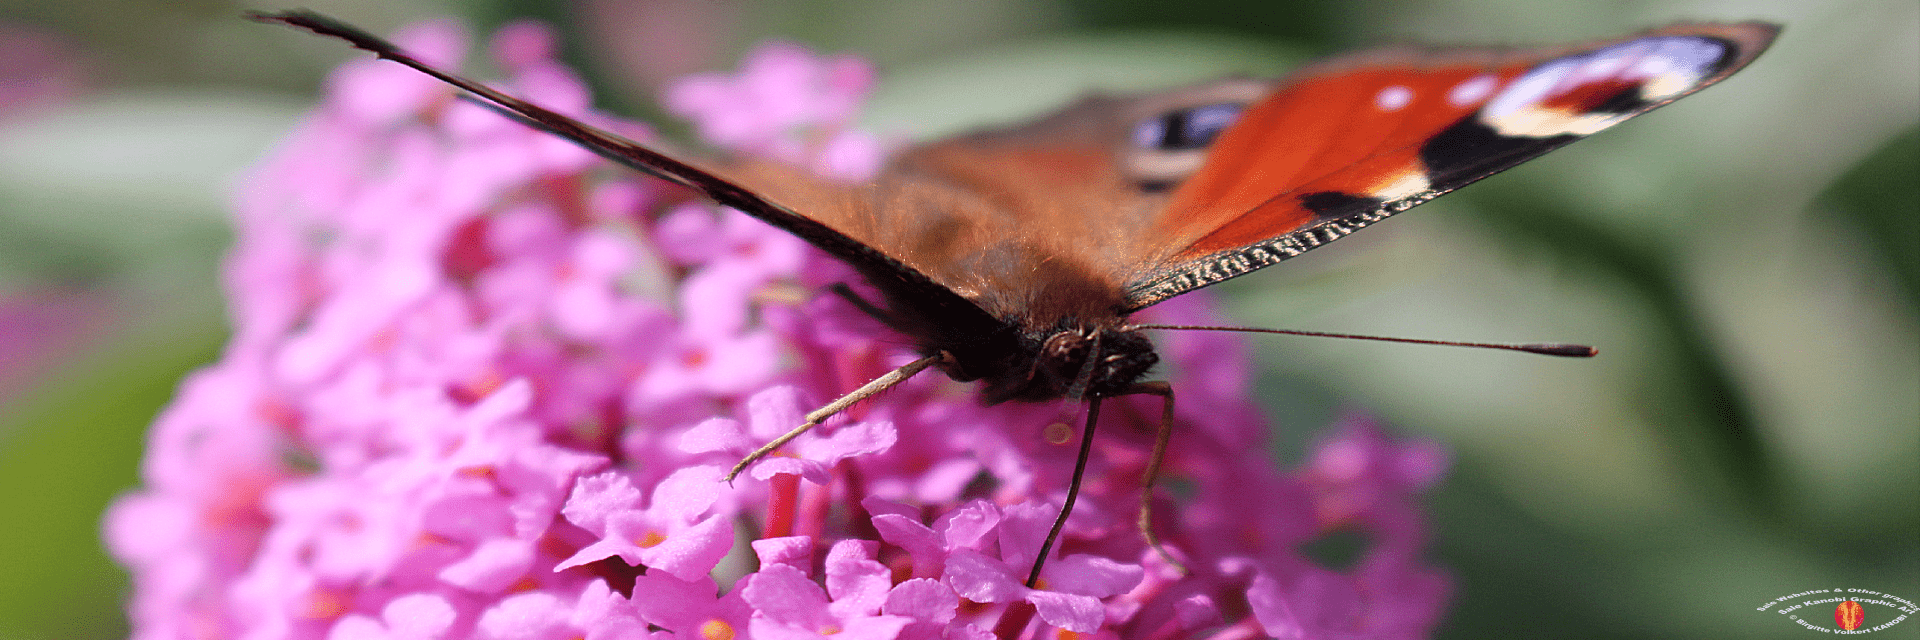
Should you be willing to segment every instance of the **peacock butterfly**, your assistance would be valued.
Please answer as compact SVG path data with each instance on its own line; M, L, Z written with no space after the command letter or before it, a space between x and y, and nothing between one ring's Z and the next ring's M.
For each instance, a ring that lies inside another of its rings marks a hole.
M1278 80L1231 79L1154 95L1089 98L1030 124L931 142L903 151L868 185L847 185L771 162L748 160L702 168L420 62L376 36L316 13L250 13L250 17L338 38L468 91L510 117L559 135L633 169L681 185L792 233L853 266L883 297L876 304L838 287L852 303L914 340L924 356L844 396L735 466L733 474L835 413L932 366L961 381L982 381L982 401L1087 400L1088 415L1073 486L1028 578L1031 585L1073 505L1102 399L1131 394L1160 395L1164 413L1145 484L1149 487L1169 437L1174 392L1165 383L1141 381L1158 359L1144 330L1193 328L1130 323L1128 316L1157 302L1274 264L1716 83L1751 63L1778 35L1779 26L1762 22L1679 24L1596 43L1544 48L1387 48L1336 56ZM1474 345L1554 355L1591 356L1593 349L1576 345ZM1140 530L1154 542L1144 495Z

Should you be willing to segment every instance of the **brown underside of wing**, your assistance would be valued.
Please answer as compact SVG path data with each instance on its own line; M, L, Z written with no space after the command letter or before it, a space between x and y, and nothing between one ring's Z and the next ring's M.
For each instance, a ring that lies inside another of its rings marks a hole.
M1099 224L1085 217L1086 209L1129 212L1143 217L1148 211L1097 179L1105 154L1068 150L979 150L944 145L911 151L870 184L854 185L830 183L782 165L755 163L733 167L728 175L817 220L911 266L999 318L1027 327L1048 327L1065 318L1113 317L1123 300L1122 277L1113 267L1120 262L1107 250L1124 242L1125 232L1142 225Z
M1047 328L1064 319L1116 318L1125 296L1122 287L1141 263L1136 250L1165 196L1146 193L1115 161L1140 111L1158 107L1141 99L1093 97L1034 123L942 140L904 150L870 183L854 186L827 182L781 165L750 163L728 168L728 175L815 219L908 264L998 317L1029 327Z

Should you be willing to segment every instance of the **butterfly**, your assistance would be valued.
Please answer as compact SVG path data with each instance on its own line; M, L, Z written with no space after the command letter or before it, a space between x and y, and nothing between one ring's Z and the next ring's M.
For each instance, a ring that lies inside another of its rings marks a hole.
M558 135L633 169L677 184L792 233L852 266L881 296L872 302L841 286L833 291L914 341L922 357L807 415L805 423L736 464L733 474L835 413L931 367L959 381L980 381L983 402L1085 400L1089 407L1073 484L1027 581L1032 586L1077 497L1102 399L1139 393L1162 397L1163 414L1145 484L1139 527L1155 549L1147 508L1158 464L1170 438L1174 393L1168 384L1144 380L1158 359L1146 330L1196 328L1132 323L1129 316L1160 301L1272 265L1714 84L1743 68L1770 45L1781 27L1763 22L1682 24L1588 44L1537 48L1386 48L1333 57L1278 80L1230 79L1147 96L1089 98L1029 124L935 141L903 150L868 184L846 185L777 163L747 160L704 169L421 62L374 35L316 13L250 13L255 20L281 23L339 39L462 88L504 114ZM1474 345L1554 355L1589 356L1593 349L1576 345Z

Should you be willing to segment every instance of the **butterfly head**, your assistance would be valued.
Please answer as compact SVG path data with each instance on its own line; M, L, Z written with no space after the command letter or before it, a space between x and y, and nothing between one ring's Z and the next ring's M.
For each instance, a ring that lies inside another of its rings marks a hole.
M997 373L984 376L983 400L989 404L1012 400L1039 401L1058 399L1082 400L1090 397L1116 395L1135 384L1159 359L1150 340L1143 332L1115 322L1089 322L1067 319L1047 328L1024 333L1018 341L1020 347L1001 361L1006 365Z

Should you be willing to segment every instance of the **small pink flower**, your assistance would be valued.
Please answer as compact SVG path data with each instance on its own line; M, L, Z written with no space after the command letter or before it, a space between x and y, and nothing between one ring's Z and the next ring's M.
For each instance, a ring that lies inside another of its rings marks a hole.
M937 578L944 575L947 557L956 550L979 550L994 539L992 535L1000 523L1000 510L983 501L976 501L947 512L931 527L921 524L908 507L869 496L862 504L873 516L873 524L883 540L906 551L912 559L912 575L918 578Z
M636 578L630 600L642 621L660 627L683 638L743 638L755 609L743 599L743 590L735 588L722 595L711 577L702 577L696 580L683 580L669 575L649 573Z
M961 596L977 602L1008 602L1022 599L1034 605L1039 616L1048 624L1079 633L1094 633L1107 621L1102 599L1130 591L1143 577L1141 566L1120 563L1108 558L1083 553L1049 559L1034 589L1023 584L1041 543L1058 510L1025 503L1006 508L998 528L999 558L972 549L958 549L949 556L943 578Z
M764 458L751 467L749 475L764 481L778 474L795 474L815 484L828 484L827 469L847 458L885 451L894 444L896 437L892 424L884 422L859 422L855 423L817 428L786 445L791 455L774 455ZM682 449L692 453L718 451L736 460L767 442L802 424L804 411L794 388L782 386L765 390L749 399L749 424L744 429L736 420L717 418L707 420L686 433L682 441Z
M329 94L337 97L334 106L354 120L377 126L414 115L430 107L433 102L446 99L447 93L438 81L390 64L368 59L348 62L333 78ZM442 67L456 70L468 37L463 28L450 21L435 21L410 27L393 36L392 41L419 58Z
M377 618L361 614L354 614L341 619L328 633L327 640L436 640L449 637L458 615L452 604L443 597L431 594L414 594L394 598L385 605Z
M832 637L853 640L891 640L910 622L910 618L879 613L891 586L887 568L870 559L871 545L849 540L835 545L827 560L826 589L789 564L772 565L749 577L742 596L759 613L749 622L752 635L757 638L794 640Z
M637 492L625 477L613 471L580 481L563 512L570 521L600 535L599 541L585 547L554 568L559 571L617 555L629 565L651 567L689 581L707 575L732 546L732 526L722 515L707 513L719 494L721 471L716 467L686 467L672 474L656 485L649 506L640 509Z
M850 120L871 86L872 69L863 61L849 56L822 60L798 45L776 42L763 46L747 58L739 75L701 74L687 77L666 92L667 106L700 124L703 138L731 147L752 149L791 139L795 128L820 125L841 126Z
M536 591L508 596L480 615L473 636L484 640L638 640L649 637L644 624L634 615L625 597L609 589L604 582L595 581L586 584L577 595L569 597L563 592Z
M882 608L883 613L912 619L899 633L900 640L985 640L993 637L991 632L976 625L958 620L959 597L952 588L937 580L917 578L901 582L890 591Z

